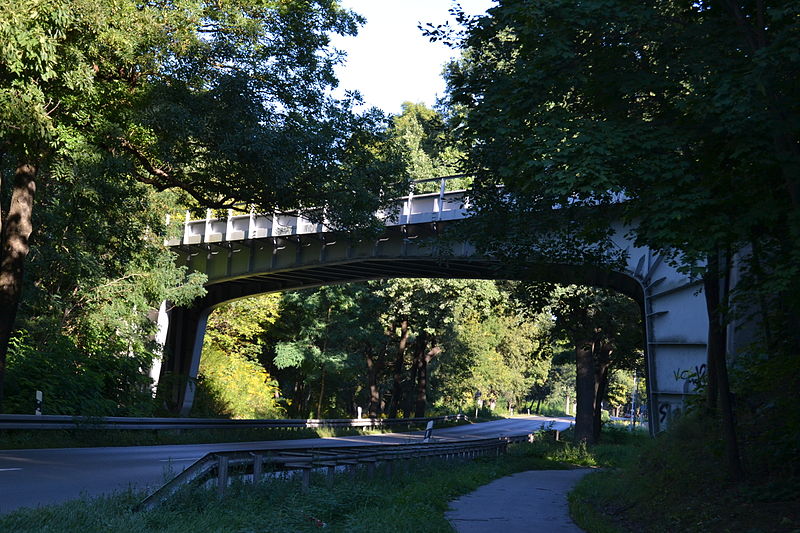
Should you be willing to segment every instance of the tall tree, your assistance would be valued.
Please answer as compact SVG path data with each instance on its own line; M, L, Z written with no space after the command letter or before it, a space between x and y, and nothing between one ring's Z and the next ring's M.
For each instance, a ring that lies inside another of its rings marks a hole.
M384 327L378 318L383 307L381 298L373 293L367 284L355 283L344 285L327 286L316 289L282 294L280 310L281 317L267 333L267 342L273 345L268 354L267 366L275 369L284 392L291 400L291 413L305 417L312 412L321 418L333 410L345 413L353 413L356 390L367 389L370 414L378 414L380 399L378 389L379 372L384 367L388 341Z
M495 284L489 281L422 279L395 279L383 283L378 286L387 306L384 319L389 325L407 321L409 331L407 343L409 354L410 377L408 381L411 387L403 392L405 399L403 409L406 416L424 416L429 403L430 369L433 362L454 343L457 325L468 315L486 318L500 295ZM395 379L402 375L399 366L407 364L398 357L395 361ZM396 380L392 390L402 390Z
M607 290L575 286L564 287L537 283L520 285L516 293L517 299L530 301L533 308L541 304L543 298L550 300L545 311L555 320L551 331L553 344L566 341L573 346L576 390L575 440L593 443L599 441L601 426L601 403L606 397L610 376L614 369L631 369L641 363L643 334L639 306L628 297Z
M502 181L521 204L592 206L617 204L617 215L636 227L638 241L669 255L688 269L721 256L737 254L742 278L736 291L744 307L762 304L761 313L769 330L783 332L767 339L770 357L790 357L799 343L800 291L798 268L800 253L800 179L800 105L798 77L800 58L796 52L798 4L763 0L684 1L670 0L635 4L604 0L584 2L503 0L485 17L468 21L469 29L458 41L465 49L464 59L449 70L451 102L466 112L459 128L470 151L470 164L488 198L494 184ZM723 291L719 300L709 302L710 322L731 319ZM733 273L714 268L704 271L707 287L729 280ZM733 441L729 443L730 473L736 478L741 473ZM733 416L729 408L721 410L730 442ZM718 352L708 352L720 365L726 358L722 344ZM726 406L730 391L715 387ZM776 302L764 295L780 293ZM447 36L434 30L434 39Z
M180 187L204 207L236 207L244 203L266 211L312 206L334 226L347 230L373 226L372 213L405 188L402 169L394 162L390 145L381 151L383 118L377 111L355 114L349 101L334 101L326 90L336 83L332 69L342 56L329 46L329 33L354 34L361 18L329 1L238 1L222 3L200 0L142 4L128 0L34 0L0 5L0 73L0 152L2 156L0 236L0 388L5 365L5 355L15 319L23 281L23 270L33 228L34 199L39 181L58 178L53 170L91 152L114 164L114 176L131 178L160 190Z
M418 103L405 102L399 115L392 118L389 134L396 142L403 155L409 175L414 180L423 180L456 174L459 169L460 158L464 155L454 147L450 130L441 114L435 110Z

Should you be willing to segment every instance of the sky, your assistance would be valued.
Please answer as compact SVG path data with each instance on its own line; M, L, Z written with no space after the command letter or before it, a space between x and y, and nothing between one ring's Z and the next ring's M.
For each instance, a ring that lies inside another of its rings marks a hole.
M402 102L409 101L433 106L437 96L444 96L445 84L441 75L443 67L457 52L440 43L430 43L417 26L421 23L441 24L453 18L447 11L453 6L452 0L339 0L343 6L364 16L368 20L356 37L333 36L333 46L348 53L345 64L337 67L336 72L340 84L335 94L341 96L344 90L359 90L368 107L374 106L392 114L400 113ZM483 13L494 4L493 0L460 0L460 4L468 14L477 15Z

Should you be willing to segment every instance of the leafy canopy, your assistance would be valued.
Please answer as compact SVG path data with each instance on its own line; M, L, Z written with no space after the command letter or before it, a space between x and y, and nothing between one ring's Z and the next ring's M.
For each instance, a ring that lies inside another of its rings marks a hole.
M397 193L391 185L403 181L403 169L393 161L393 149L383 136L384 118L375 109L358 115L352 109L353 100L336 101L327 92L336 82L332 69L342 55L329 46L329 33L355 34L361 18L329 1L242 0L222 3L199 0L184 0L142 4L126 0L83 1L37 0L4 4L0 10L1 57L0 128L4 152L39 163L93 147L118 161L118 172L160 189L183 188L203 207L231 207L244 203L266 210L288 210L311 206L328 209L325 215L332 224L348 229L372 224L372 212Z
M620 217L636 227L638 241L666 253L681 252L684 264L703 259L717 247L737 249L755 240L765 247L784 246L773 258L787 274L771 278L785 290L796 269L798 233L798 180L800 165L797 77L800 61L796 48L798 4L755 1L721 2L664 0L634 4L616 0L593 0L588 2L501 0L488 16L469 21L469 30L460 36L433 29L433 39L451 39L464 49L463 59L451 65L447 74L451 106L458 112L457 131L468 152L468 169L479 176L476 206L487 208L487 217L506 212L536 224L536 215L546 216L553 206L594 206L574 228L585 242L600 242L609 221ZM507 239L529 243L535 236L511 222ZM518 200L510 204L495 194L495 184L503 184Z

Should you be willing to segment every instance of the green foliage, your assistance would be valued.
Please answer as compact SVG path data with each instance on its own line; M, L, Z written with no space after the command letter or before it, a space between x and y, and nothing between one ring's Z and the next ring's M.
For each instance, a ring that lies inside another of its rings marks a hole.
M533 383L546 381L549 365L548 322L542 317L532 320L518 313L504 302L506 294L498 284L488 281L422 279L394 279L327 287L283 294L275 322L263 326L264 334L256 341L262 364L279 380L290 414L306 417L321 407L323 413L354 416L354 405L366 406L374 402L387 413L396 409L404 414L415 409L410 402L420 395L419 366L422 360L426 370L424 391L426 405L442 413L462 409L473 403L476 391L481 391L487 401L493 399L518 408ZM404 322L406 328L405 341L400 327Z
M733 365L732 374L733 387L736 392L738 424L744 434L742 441L751 464L750 469L780 479L790 476L800 477L800 471L796 468L800 454L800 410L797 405L797 391L800 386L800 357L775 357L756 350L746 356L738 358Z
M535 383L545 384L550 364L550 347L546 340L549 324L543 320L529 321L522 317L508 314L508 309L498 305L488 317L464 317L458 324L456 330L457 338L453 350L462 360L461 365L466 369L463 376L453 375L444 367L437 375L437 390L445 404L458 405L457 400L468 401L479 391L482 402L490 402L502 399L505 405L521 409L521 403Z
M383 117L373 111L358 115L352 111L353 101L334 101L326 92L336 82L332 70L342 55L329 47L329 32L354 35L361 18L331 2L230 2L223 4L193 0L162 6L137 4L133 2L39 0L6 4L0 12L4 80L0 88L0 135L9 142L4 150L15 161L22 155L37 163L74 157L90 147L116 164L116 178L132 178L160 189L182 188L204 205L226 208L244 202L266 211L295 209L301 206L327 207L326 217L334 224L349 229L373 225L372 212L402 190L403 174L392 157L393 147L382 137Z
M380 299L364 284L329 286L312 290L283 293L280 304L280 318L266 333L272 348L265 353L264 362L275 374L281 383L283 394L288 400L290 414L303 417L354 416L353 397L365 383L362 377L366 374L366 354L378 356L386 346L385 334L376 318L380 310Z
M571 360L574 355L570 350L569 354L570 362L566 363L562 363L555 357L548 374L547 383L549 384L550 392L546 399L558 409L560 413L565 414L565 404L570 403L570 409L576 398L575 389L575 365Z
M209 317L204 342L204 348L213 346L228 353L234 353L257 361L265 347L263 335L266 329L278 319L278 308L280 297L276 294L266 294L227 303L215 309Z
M609 290L575 285L565 286L537 283L519 285L515 294L516 298L535 308L544 308L554 319L551 333L554 341L560 341L571 348L583 343L606 343L613 346L614 354L613 364L618 368L632 369L638 367L643 374L643 359L641 353L642 331L640 311L636 302L625 296Z
M407 102L402 105L402 113L394 117L388 132L400 149L408 174L412 180L424 180L457 174L460 162L463 154L454 147L450 133L441 114L420 104ZM438 182L417 184L414 193L432 192L438 192ZM450 184L450 188L465 188L471 181L465 178L459 178Z
M570 497L572 512L581 527L589 528L589 522L584 521L586 516L608 528L616 527L620 531L765 531L791 531L798 523L797 503L798 497L796 472L785 472L781 477L771 477L769 472L754 469L748 483L733 485L726 480L722 442L717 436L716 421L687 415L674 424L670 431L634 450L634 454L617 469L590 475L580 482ZM595 525L591 530L605 531Z
M149 366L151 355L145 352L129 353L124 343L118 339L116 346L101 342L96 349L77 347L69 337L55 336L46 342L35 342L26 332L21 332L12 340L8 361L6 410L11 413L33 414L36 390L43 391L43 414L57 414L93 416L147 416L153 414L149 377L140 370Z
M634 390L634 386L633 374L628 371L615 369L611 374L609 380L607 394L605 399L608 403L609 407L613 408L623 406L629 403Z
M464 171L476 173L475 212L466 233L480 235L479 250L524 261L613 266L621 257L607 246L609 225L622 220L640 245L649 246L692 275L735 282L730 303L724 295L712 307L720 306L726 323L747 319L759 345L736 350L756 356L747 369L755 375L770 373L774 391L797 390L793 372L779 373L778 367L793 366L800 341L800 179L800 102L797 79L800 61L795 43L800 23L798 3L773 1L701 2L662 1L632 4L622 1L503 0L484 17L466 20L469 28L459 36L432 27L431 38L455 41L465 52L448 70L449 92L459 139L468 151ZM784 416L768 393L750 397L749 414L769 420ZM708 268L719 257L735 259L736 267ZM800 410L783 400L794 428ZM751 393L746 378L733 385Z
M278 295L268 294L226 304L215 310L209 318L201 357L195 402L192 411L192 416L227 416L233 418L283 418L285 414L284 408L277 401L279 393L277 383L258 360L265 348L264 341L265 329L278 318Z
M748 243L755 228L795 227L797 150L789 147L797 141L798 89L792 81L800 59L786 44L797 28L796 5L785 9L767 2L745 2L733 8L713 3L658 2L631 6L623 2L596 1L583 3L509 0L492 9L489 16L473 21L460 44L466 49L463 60L451 66L449 76L451 102L465 112L459 129L470 149L469 162L484 182L501 182L528 201L555 205L611 203L616 192L624 192L627 200L620 206L627 220L636 222L638 239L659 250L680 249L686 260L702 259L720 243ZM742 180L743 176L757 176L759 180ZM779 137L789 142L775 144Z
M132 180L111 180L110 169L95 165L94 152L89 151L69 165L64 162L55 165L52 179L43 184L44 195L34 216L34 222L39 231L32 236L24 295L17 320L18 327L29 333L30 350L19 352L8 360L9 381L33 367L43 369L34 373L39 381L69 379L62 376L41 377L45 367L55 374L60 365L41 361L49 353L66 368L91 369L98 381L107 385L86 385L87 389L102 395L88 403L95 393L63 395L71 387L63 383L49 396L59 399L59 412L86 414L151 413L152 406L147 405L150 385L147 373L156 348L153 341L156 325L148 313L166 299L181 306L203 293L204 276L196 273L187 275L186 269L175 265L173 255L162 247L164 209L176 201L174 195L156 194ZM17 409L16 404L28 405L27 391L9 383L9 409ZM127 388L138 391L122 394L115 391ZM22 400L12 397L23 393Z
M223 415L233 418L283 418L286 412L276 403L277 383L259 363L248 359L237 353L227 353L213 346L203 351L201 360L196 407L192 411L193 416Z
M336 83L332 70L342 55L330 47L329 33L354 34L363 19L331 2L236 1L223 3L189 0L156 5L123 0L6 2L0 10L0 230L17 231L4 219L14 183L7 179L22 163L34 169L37 196L32 219L18 221L35 228L20 326L33 331L36 339L67 334L86 353L98 348L89 344L105 336L124 336L136 351L149 349L146 340L153 330L144 315L166 298L179 306L202 294L202 279L174 266L168 253L161 248L163 215L181 206L254 207L267 211L317 207L309 216L324 217L341 230L366 231L380 227L373 214L406 189L405 174L393 144L384 134L385 118L375 110L356 114L353 100L336 101L327 90ZM16 309L20 290L3 280L3 304ZM3 247L3 273L18 282L23 269L7 267L11 251ZM6 341L13 328L14 312L4 313L0 341ZM24 246L12 255L24 259L28 249Z

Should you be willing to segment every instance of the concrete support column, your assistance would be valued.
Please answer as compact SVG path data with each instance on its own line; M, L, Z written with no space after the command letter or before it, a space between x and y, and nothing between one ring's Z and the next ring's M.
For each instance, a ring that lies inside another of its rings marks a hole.
M165 349L167 338L167 334L169 326L168 301L161 302L156 319L157 325L157 332L155 336L155 341L158 345L156 357L153 360L149 375L153 383L152 388L152 393L155 397L161 375L162 365L165 355Z
M161 380L168 376L172 379L168 401L172 409L176 410L180 416L188 416L193 403L195 392L195 381L198 375L200 359L207 321L211 308L189 308L173 307L167 312L168 318L168 326L166 335L165 352L161 367Z

